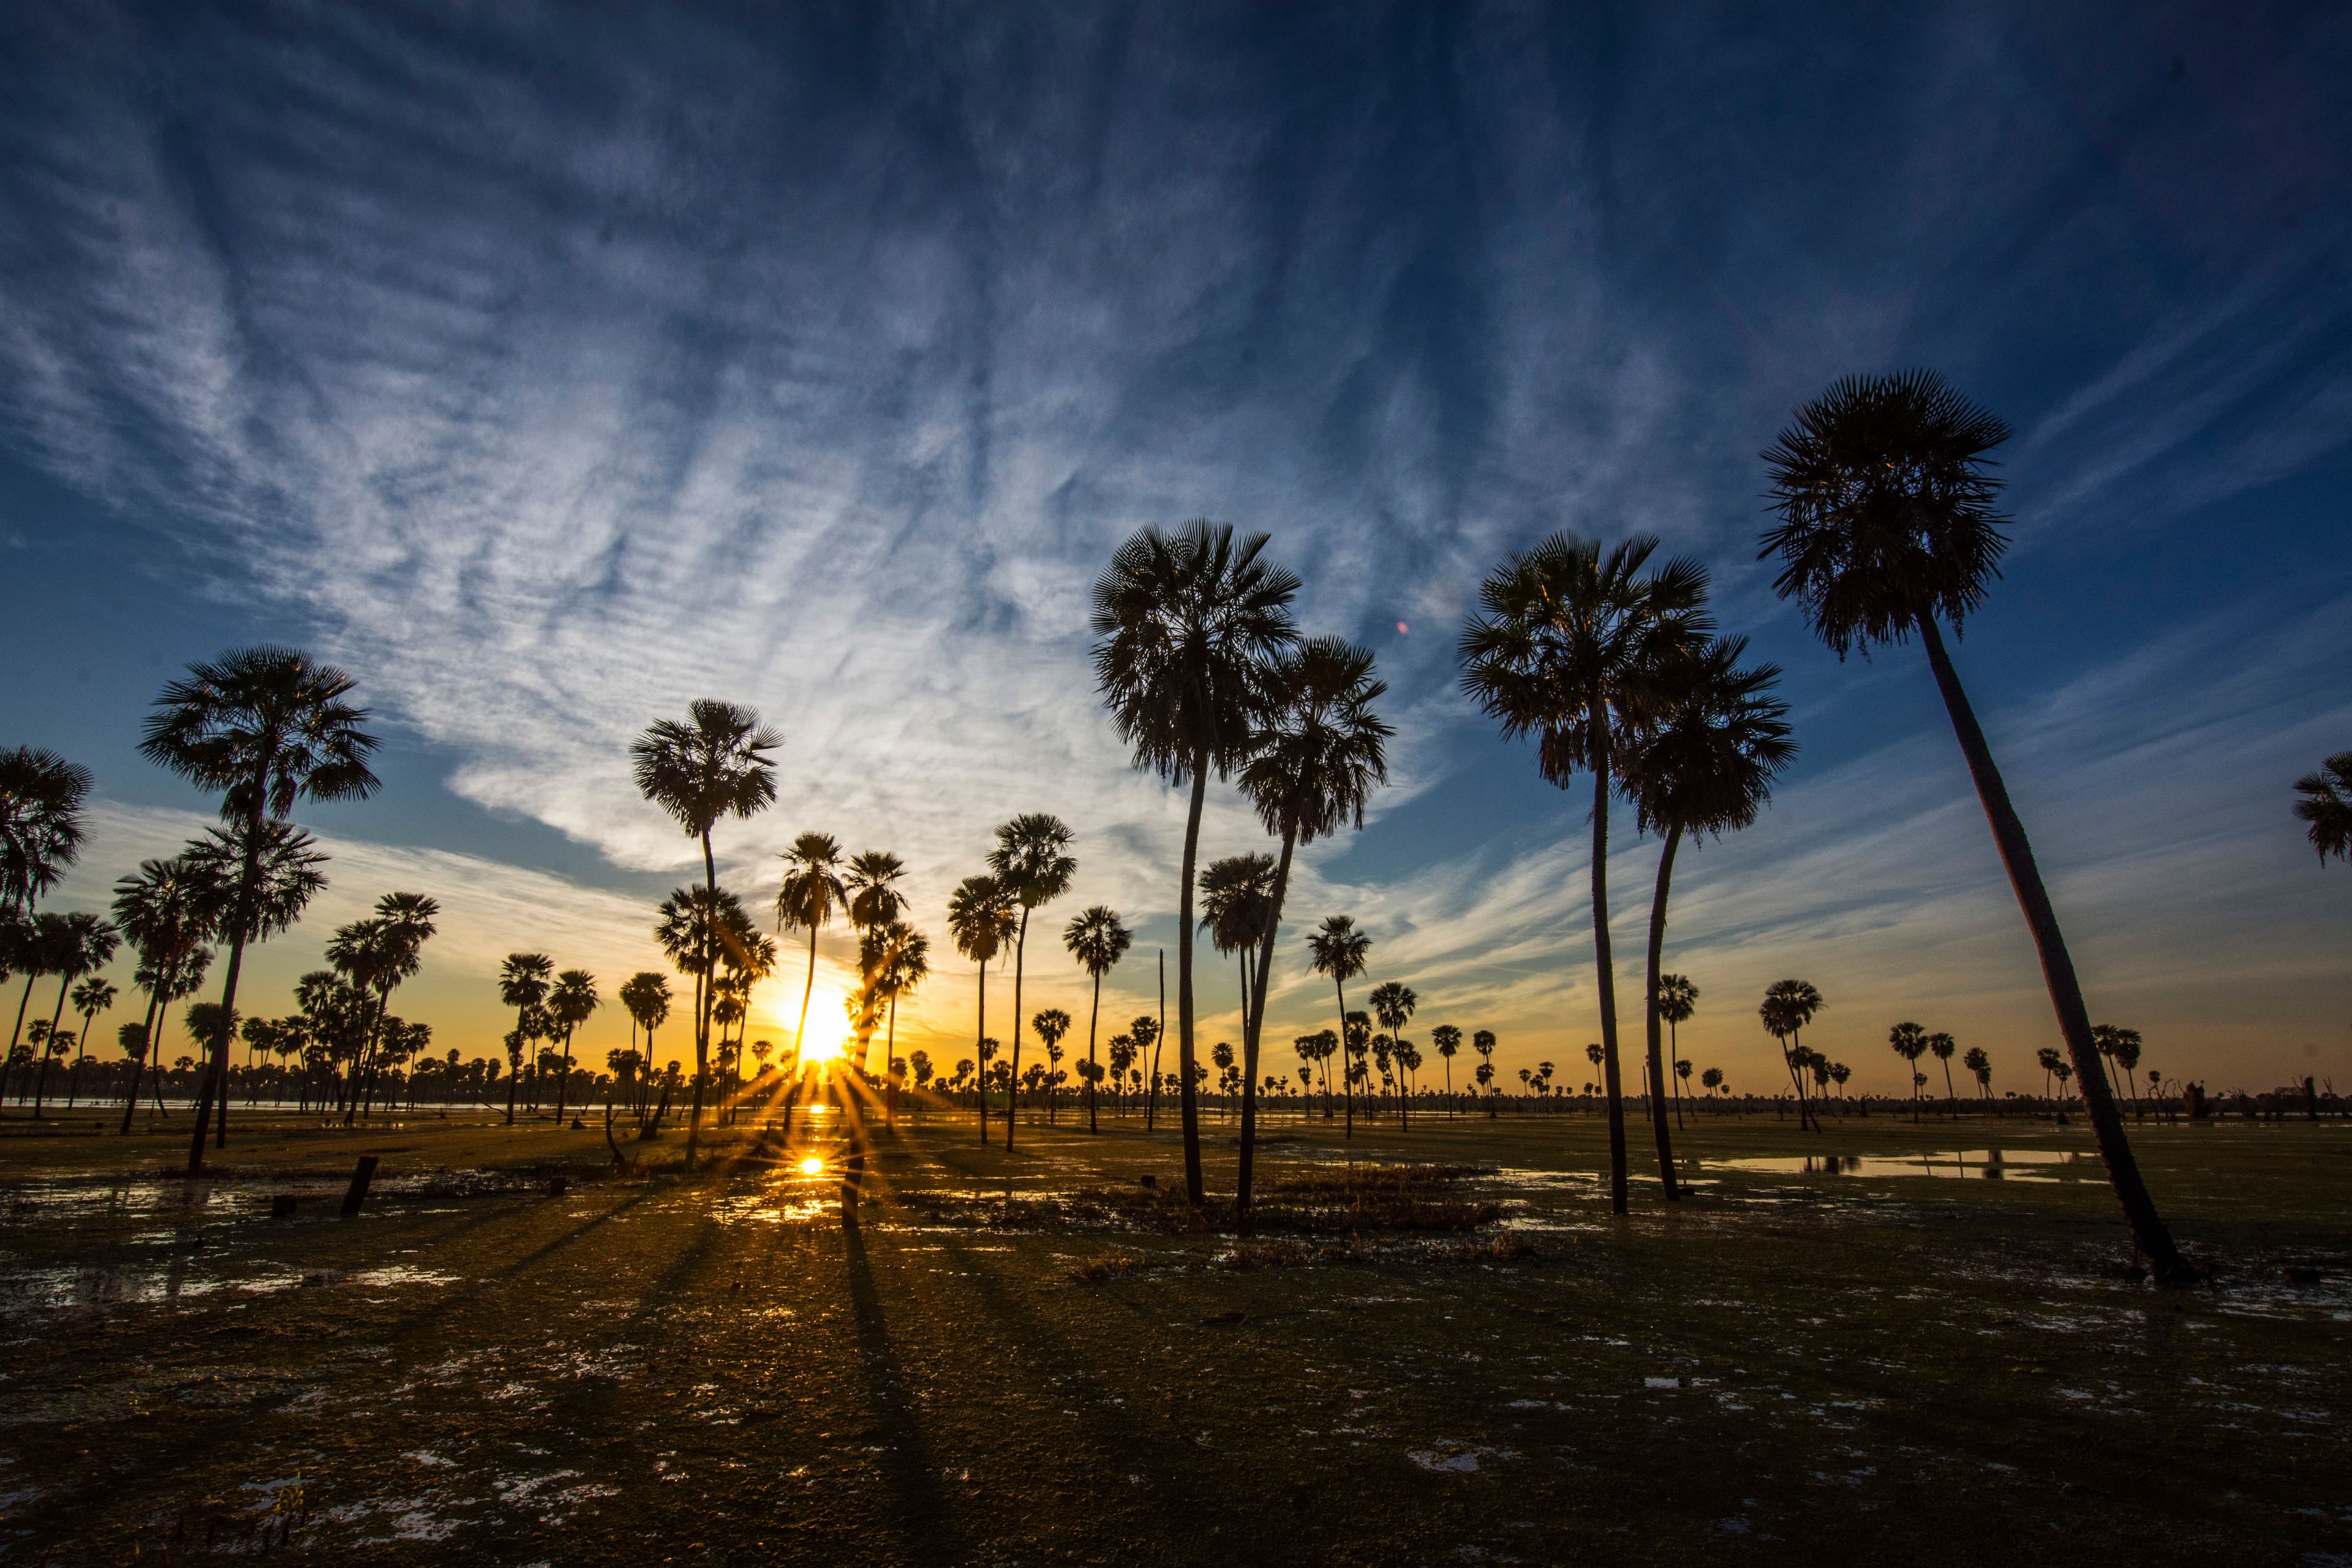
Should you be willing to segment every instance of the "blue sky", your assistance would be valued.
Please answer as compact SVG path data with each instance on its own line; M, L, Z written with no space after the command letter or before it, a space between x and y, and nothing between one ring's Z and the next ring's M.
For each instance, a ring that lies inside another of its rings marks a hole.
M1714 569L1719 617L1783 667L1805 753L1762 824L1682 862L1672 959L1705 993L1684 1053L1769 1084L1754 998L1792 973L1829 995L1817 1042L1881 1089L1902 1082L1885 1029L1911 1017L1990 1048L2009 1088L2052 1031L2031 952L1916 651L1838 664L1772 596L1756 553L1763 448L1795 405L1843 373L1927 363L2005 416L2015 549L1958 656L2052 879L2096 1016L2141 1027L2153 1066L2259 1087L2311 1070L2352 1086L2351 875L2318 868L2287 812L2291 779L2352 742L2352 556L2342 500L2352 479L2352 22L2339 7L1908 6L1872 14L1349 5L727 9L16 7L0 37L0 558L10 584L0 742L52 744L99 771L98 835L66 905L192 833L205 805L134 755L138 715L179 664L248 639L299 641L355 670L389 740L382 797L312 816L339 857L335 889L257 972L281 988L341 920L392 886L436 891L452 914L406 1006L470 1053L493 1038L488 973L508 948L540 945L614 978L652 963L645 907L686 871L689 847L628 788L625 740L700 694L753 702L787 731L780 808L722 837L724 874L758 899L792 834L814 826L906 855L927 921L1014 812L1055 810L1080 832L1081 886L1169 942L1181 803L1126 765L1089 688L1086 590L1135 525L1205 515L1264 530L1306 581L1304 624L1370 643L1391 685L1398 779L1363 834L1310 855L1291 912L1354 911L1433 1022L1497 1028L1505 1064L1577 1060L1594 1027L1582 815L1458 695L1452 645L1481 573L1550 529L1655 532ZM1611 869L1630 984L1655 852L1622 821ZM971 977L949 965L908 1026L948 1048L969 1033ZM1325 1022L1290 945L1274 1038ZM1218 791L1203 837L1213 855L1259 846L1247 813ZM1076 979L1048 948L1032 994L1074 1004ZM1211 1037L1233 1032L1231 986L1210 969ZM1151 989L1147 959L1119 972L1122 1015Z

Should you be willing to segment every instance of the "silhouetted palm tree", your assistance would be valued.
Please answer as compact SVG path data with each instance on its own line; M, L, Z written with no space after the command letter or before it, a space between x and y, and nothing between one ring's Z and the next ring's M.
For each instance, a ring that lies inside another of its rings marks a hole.
M900 918L907 902L896 887L905 873L904 862L896 854L870 849L851 857L842 882L848 895L847 913L853 925L862 932Z
M673 994L666 977L654 971L636 972L615 993L633 1021L631 1049L640 1052L631 1068L633 1076L638 1068L644 1068L643 1079L631 1081L633 1103L643 1109L642 1084L650 1084L654 1065L654 1032L667 1020ZM645 1040L641 1049L637 1047L636 1033L642 1031Z
M85 977L72 989L70 999L77 1014L82 1020L82 1026L77 1036L77 1053L68 1089L68 1109L77 1102L79 1074L82 1057L87 1051L96 1016L112 1007L120 993L113 984L95 975Z
M1313 972L1334 979L1342 1030L1336 1038L1346 1046L1349 1015L1345 1006L1344 987L1347 981L1360 975L1366 966L1370 942L1369 935L1357 931L1351 915L1327 916L1319 929L1307 937ZM1352 1138L1353 1110L1352 1074L1348 1062L1342 1061L1342 1097L1346 1110L1347 1137Z
M1590 877L1611 1148L1611 1194L1615 1213L1628 1209L1628 1184L1606 875L1609 807L1620 742L1643 725L1657 698L1660 673L1696 651L1711 626L1701 610L1708 585L1704 567L1687 557L1673 560L1653 575L1642 574L1659 542L1639 535L1610 548L1561 532L1506 562L1481 584L1481 614L1471 618L1459 641L1465 688L1508 737L1535 735L1542 776L1564 789L1580 768L1594 775Z
M1031 1021L1053 1064L1057 1067L1061 1053L1060 1042L1069 1031L1073 1022L1066 1011L1057 1007L1039 1011ZM1049 1070L1045 1080L1049 1124L1054 1119L1054 1085L1058 1075Z
M1671 1051L1675 1058L1675 1070L1685 1089L1690 1074L1688 1063L1680 1059L1678 1050L1678 1024L1693 1017L1700 991L1688 978L1678 973L1659 975L1656 989L1658 1016L1668 1025ZM1677 1122L1680 1126L1679 1099L1676 1106Z
M271 929L256 907L264 895L264 858L309 850L265 831L267 824L282 824L299 801L324 802L366 798L379 786L366 763L379 742L362 728L369 714L345 700L355 684L344 672L288 647L257 647L188 666L188 677L167 684L143 727L140 750L150 761L222 797L221 813L244 858L223 889L219 928L229 948L220 1009L233 1020L245 945ZM187 1168L190 1176L202 1173L206 1115L217 1101L217 1139L226 1146L228 1036L225 1033L210 1045Z
M830 834L811 831L800 834L782 858L788 866L775 903L779 933L806 929L810 937L803 996L794 1037L795 1059L805 1059L804 1029L813 990L818 933L836 910L845 910L850 897L840 873L843 850Z
M561 1032L562 1063L555 1118L558 1127L563 1125L568 1100L569 1078L572 1068L572 1039L575 1029L589 1019L602 1003L593 973L576 968L561 972L549 992L545 1005L551 1023Z
M1462 1030L1451 1025L1441 1025L1432 1028L1432 1045L1444 1063L1445 1093L1450 1112L1456 1109L1454 1104L1450 1075L1451 1062L1462 1042Z
M1266 831L1282 841L1262 916L1253 979L1244 1006L1243 1122L1236 1190L1236 1214L1246 1217L1253 1199L1256 1089L1265 998L1295 848L1350 826L1360 830L1370 793L1386 783L1385 742L1394 732L1373 710L1388 687L1374 678L1371 652L1338 637L1318 637L1276 655L1268 666L1268 700L1239 781Z
M928 938L905 921L893 918L868 928L861 942L860 968L878 997L887 1003L887 1032L886 1037L886 1064L895 1061L895 1016L900 997L911 994L929 975Z
M643 796L677 820L688 837L698 838L705 860L707 906L719 902L710 831L723 816L748 818L774 802L774 761L767 754L782 744L782 733L761 724L754 710L707 698L691 702L686 721L656 720L631 746L635 780ZM709 1065L710 979L716 970L716 951L705 948L697 967L694 1018L697 1068L685 1163L690 1174L696 1157L703 1089ZM706 939L716 940L718 922L706 921L701 927Z
M1948 1115L1956 1115L1956 1095L1953 1089L1950 1069L1950 1063L1957 1048L1955 1038L1948 1033L1937 1032L1928 1035L1926 1044L1927 1051L1940 1062L1947 1079L1948 1094Z
M1990 1100L1990 1087L1991 1071L1989 1055L1982 1047L1970 1047L1962 1057L1962 1064L1972 1075L1979 1086L1980 1099Z
M1065 945L1091 979L1093 999L1090 1005L1087 1078L1089 1133L1098 1132L1097 1119L1097 1091L1098 1074L1094 1071L1101 982L1130 947L1133 936L1115 910L1105 905L1089 907L1070 921L1064 932Z
M1816 1131L1822 1131L1813 1116L1799 1069L1799 1052L1802 1049L1801 1031L1825 1005L1820 992L1807 981L1786 978L1769 986L1759 1014L1766 1030L1780 1043L1784 1062L1798 1096L1801 1113L1801 1128L1809 1126Z
M517 1037L526 1041L530 1037L530 1015L545 1004L555 971L552 958L543 953L512 952L503 962L499 974L501 1003L517 1010ZM506 1120L509 1126L514 1124L520 1071L509 1074Z
M138 955L136 981L149 994L141 1039L151 1044L155 1037L163 1010L189 993L179 989L191 967L200 973L210 958L197 887L193 884L182 858L142 860L139 871L118 881L112 905L115 921ZM134 1058L121 1131L128 1134L146 1068L155 1052L149 1048Z
M58 1027L73 983L100 969L110 961L121 941L115 928L98 915L79 911L58 916L43 916L43 925L48 945L44 955L44 973L58 977L60 984L52 1016L41 1033L44 1040L53 1042L64 1037ZM41 1113L48 1063L64 1047L53 1046L41 1051L35 1097L35 1117Z
M993 877L982 875L965 878L950 895L947 914L950 934L961 954L977 964L979 991L976 1029L982 1076L977 1095L981 1142L987 1143L988 1058L997 1044L985 1035L985 980L987 968L1016 928L1015 902L1010 891Z
M1776 591L1801 603L1818 635L1837 655L1919 637L2035 945L2065 1045L2081 1074L2094 1135L2136 1240L2162 1281L2192 1279L2146 1187L2114 1100L2100 1073L2078 980L2027 837L1944 644L1939 623L1948 618L1958 635L1967 615L1979 607L2007 542L1995 507L1999 488L1987 458L2011 433L2000 418L1967 401L1933 373L1914 370L1891 375L1846 377L1803 408L1765 455L1780 523L1764 534L1761 556L1781 558Z
M1404 1044L1399 1033L1418 1007L1418 996L1412 988L1391 980L1375 988L1368 998L1372 1012L1388 1032L1392 1042L1391 1051L1402 1056ZM1400 1131L1403 1130L1408 1120L1403 1094L1399 1092Z
M1649 925L1645 1020L1648 1076L1654 1089L1665 1082L1660 1026L1665 1011L1662 962L1668 896L1677 847L1686 834L1696 843L1751 826L1769 799L1773 783L1796 754L1784 703L1771 693L1780 671L1771 664L1742 668L1746 637L1712 637L1696 653L1666 661L1654 703L1626 761L1625 792L1635 805L1639 827L1664 835ZM1665 1196L1679 1199L1663 1093L1650 1095L1651 1116Z
M1480 1029L1475 1032L1471 1039L1472 1047L1482 1058L1477 1073L1478 1080L1482 1086L1491 1088L1493 1075L1492 1056L1497 1045L1497 1037L1492 1030ZM1496 1114L1491 1092L1488 1097L1488 1110L1490 1120Z
M1196 1207L1203 1199L1194 1074L1193 894L1200 824L1209 775L1223 775L1244 760L1266 699L1266 664L1297 639L1289 609L1299 584L1295 574L1259 559L1268 538L1255 534L1235 544L1232 530L1202 520L1173 533L1144 528L1121 547L1094 586L1097 679L1119 737L1132 747L1134 763L1192 791L1180 871L1178 1010L1179 1078L1188 1197Z
M2307 836L2323 863L2331 856L2352 861L2352 750L2326 757L2318 770L2296 781L2294 787L2300 797L2294 805L2294 815L2307 825Z
M1890 1047L1913 1069L1912 1076L1916 1079L1916 1064L1927 1049L1927 1032L1915 1022L1905 1021L1891 1027L1889 1035ZM1915 1125L1919 1120L1917 1087L1915 1080L1912 1092Z
M21 746L0 752L0 913L25 912L75 862L83 838L82 808L93 781L89 770L44 748Z
M1015 994L1013 1028L1008 1070L1019 1081L1026 926L1032 910L1068 891L1078 863L1067 851L1074 835L1066 824L1050 814L1029 812L999 827L996 845L988 857L991 873L1019 906L1018 922L1014 933ZM1013 1151L1016 1121L1008 1102L1005 1149Z

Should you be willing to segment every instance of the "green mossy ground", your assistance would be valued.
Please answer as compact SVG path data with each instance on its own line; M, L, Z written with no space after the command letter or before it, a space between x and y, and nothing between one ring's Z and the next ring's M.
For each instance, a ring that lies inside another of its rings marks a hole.
M1294 1217L1251 1242L1184 1225L1173 1134L1024 1125L1011 1157L946 1117L881 1138L861 1226L844 1231L824 1177L745 1130L708 1135L709 1169L611 1174L601 1132L414 1119L358 1132L250 1114L209 1184L163 1179L185 1135L0 1132L0 1558L17 1563L166 1563L269 1550L341 1563L2352 1563L2352 1126L2338 1122L2136 1128L2152 1188L2214 1283L2164 1291L2135 1279L2114 1202L2098 1180L2000 1181L1719 1173L1675 1210L1638 1181L1633 1218L1612 1222L1597 1183L1606 1138L1591 1117L1418 1119L1410 1133L1276 1121L1262 1165ZM1816 1152L1889 1155L1941 1148L2088 1149L2080 1129L1992 1119L1917 1126L1876 1115L1812 1136L1775 1120L1703 1117L1680 1145L1699 1162ZM362 1151L383 1157L379 1191L356 1219L336 1215L344 1172ZM1349 1185L1342 1151L1365 1163L1474 1166ZM1231 1189L1233 1129L1207 1124L1211 1188ZM270 1196L301 1194L294 1218L270 1219Z

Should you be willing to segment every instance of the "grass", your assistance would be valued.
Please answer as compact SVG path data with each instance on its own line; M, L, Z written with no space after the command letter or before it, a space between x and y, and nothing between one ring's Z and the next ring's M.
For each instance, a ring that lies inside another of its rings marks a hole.
M881 1142L859 1227L836 1223L836 1175L800 1176L803 1148L722 1130L709 1170L683 1179L667 1137L632 1174L613 1173L601 1132L413 1120L358 1132L251 1115L211 1183L163 1179L182 1144L169 1132L122 1139L0 1124L0 1552L21 1563L171 1563L268 1549L350 1563L2012 1563L2022 1552L2080 1563L2326 1563L2352 1550L2352 1492L2340 1435L2352 1405L2352 1125L2298 1122L2136 1129L2149 1183L2212 1283L2166 1292L2136 1279L2113 1201L2090 1167L2003 1182L1722 1173L1714 1162L1823 1151L1892 1158L1941 1148L2086 1151L2080 1129L2011 1121L1837 1121L1817 1140L1773 1120L1705 1119L1682 1140L1703 1184L1675 1209L1639 1180L1632 1218L1606 1214L1601 1127L1591 1118L1416 1120L1411 1133L1277 1123L1263 1154L1264 1223L1246 1237L1188 1214L1173 1135L1024 1125L1017 1155L979 1147L968 1119L907 1128ZM356 1219L335 1214L352 1159L379 1154L378 1191ZM1207 1125L1212 1188L1231 1186L1231 1128Z

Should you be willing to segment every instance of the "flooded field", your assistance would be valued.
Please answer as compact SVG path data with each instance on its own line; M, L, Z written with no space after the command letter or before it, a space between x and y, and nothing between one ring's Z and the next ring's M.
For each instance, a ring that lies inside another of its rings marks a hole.
M2077 1562L2332 1563L2351 1560L2352 1130L2331 1124L2143 1131L2149 1179L2211 1280L2163 1291L2138 1276L2088 1145L2071 1129L1832 1128L1706 1119L1683 1134L1690 1196L1671 1207L1646 1176L1630 1220L1607 1214L1598 1121L1566 1118L1339 1129L1289 1123L1265 1152L1254 1234L1230 1224L1231 1129L1208 1125L1212 1205L1192 1211L1172 1133L1024 1126L1019 1154L982 1148L969 1121L906 1126L877 1141L856 1228L839 1224L839 1136L823 1121L796 1126L793 1146L721 1131L709 1170L611 1172L599 1131L415 1123L375 1133L258 1125L209 1182L167 1178L165 1139L0 1136L0 1555L25 1563L178 1562L267 1552L340 1563L956 1563L1970 1562L2011 1556L2021 1541ZM358 1215L340 1213L352 1162L373 1152L383 1165Z

